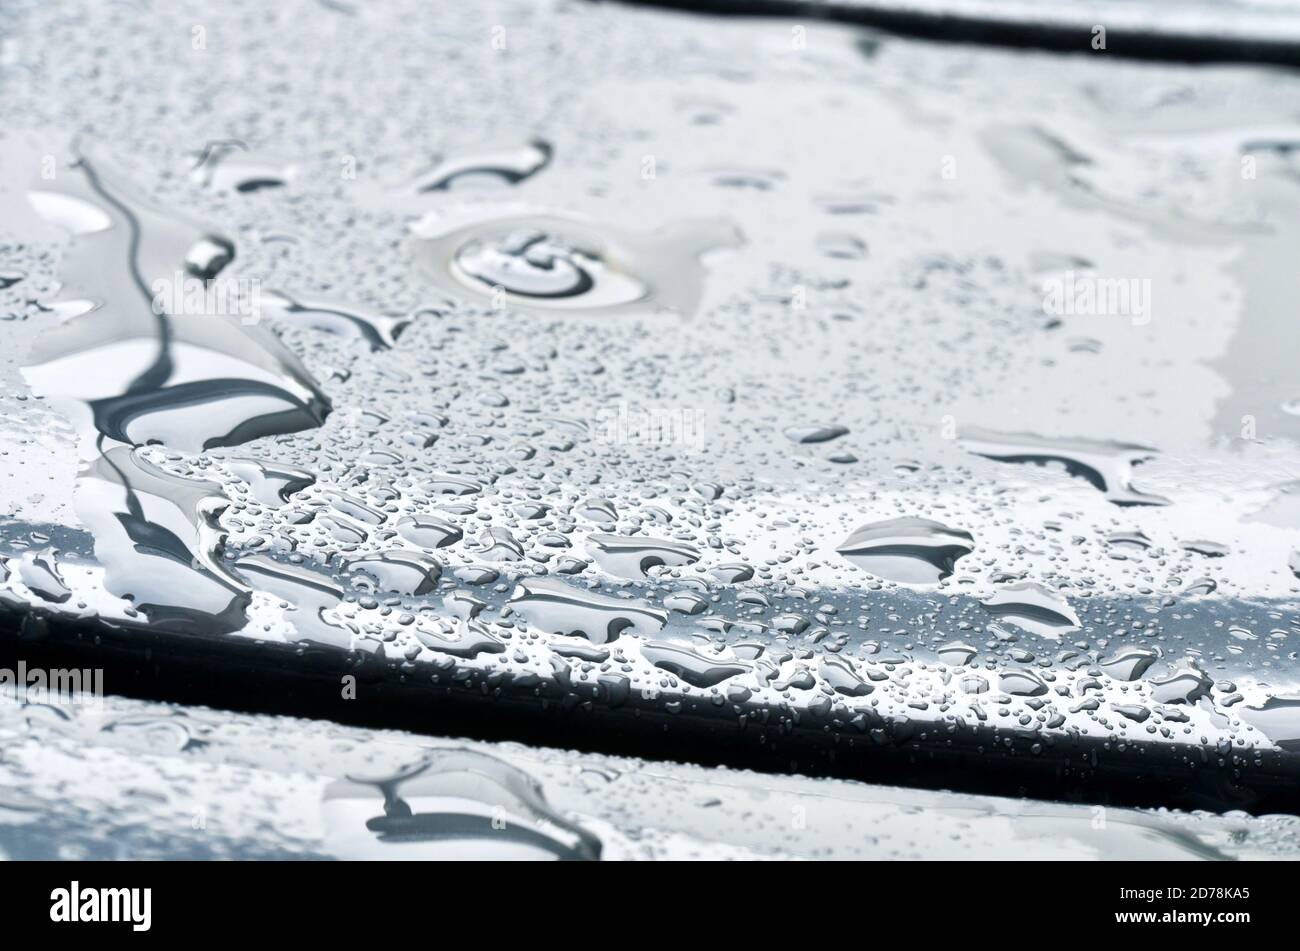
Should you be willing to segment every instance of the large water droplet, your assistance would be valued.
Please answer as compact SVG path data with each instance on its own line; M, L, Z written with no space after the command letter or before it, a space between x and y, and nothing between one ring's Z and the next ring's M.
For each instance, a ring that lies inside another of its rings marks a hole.
M607 315L668 310L693 314L704 282L700 256L714 248L735 246L739 240L733 228L718 222L694 222L640 236L612 228L599 228L578 220L544 215L532 215L502 220L479 222L417 241L414 253L418 266L444 290L458 297L468 297L486 306L542 314L573 312Z
M667 624L667 613L633 601L615 598L576 588L556 580L545 578L534 578L519 582L510 600L511 608L531 625L549 633L583 636L595 643L602 644L617 637L625 630L645 636L656 633Z
M687 646L662 642L648 642L641 647L641 654L657 667L671 672L690 684L699 687L711 687L727 679L749 671L752 666L734 660L706 655Z
M982 603L989 613L1032 633L1054 638L1079 627L1080 621L1066 599L1056 591L1034 582L1020 582L1000 589Z
M534 140L521 146L510 148L483 149L438 158L427 171L419 175L410 187L417 193L423 193L505 185L516 185L543 170L551 161L553 150L549 143L539 140Z
M379 778L352 777L331 784L325 791L323 809L332 854L356 859L494 859L598 860L602 845L597 837L561 816L547 803L539 784L528 774L491 755L469 749L453 748L439 750L411 767Z
M99 211L109 226L75 233L63 261L63 297L91 302L88 310L39 336L23 374L35 392L58 401L83 433L83 442L99 436L130 445L158 443L193 452L216 446L231 445L264 436L320 426L330 404L299 362L267 329L242 324L237 317L211 313L170 313L156 287L181 280L185 260L195 257L195 249L230 243L212 231L152 205L105 163L83 158L57 180L43 186Z
M78 478L75 498L79 517L93 535L96 556L105 569L105 587L117 595L130 598L150 620L184 633L219 633L241 628L250 597L248 585L232 574L219 557L224 537L216 518L229 503L220 485L202 480L178 477L159 468L133 448L114 445L84 467Z
M853 532L837 549L838 553L861 569L884 579L907 584L934 584L950 576L957 560L971 551L974 546L973 537L965 530L951 528L939 522L915 517L901 517L864 525Z
M1028 433L1004 433L976 428L962 430L961 443L970 452L1003 462L1045 464L1051 462L1061 462L1070 474L1083 478L1103 492L1108 500L1121 505L1166 505L1169 499L1134 489L1130 484L1133 466L1157 455L1157 451L1148 447L1119 442L1074 438L1067 439L1047 438Z
M1159 657L1158 652L1150 648L1138 647L1125 647L1098 664L1103 671L1116 680L1125 681L1133 681L1139 679Z
M410 596L423 595L435 589L442 572L442 563L423 552L393 551L356 559L348 563L349 570L362 572L378 581L379 590Z
M1289 752L1300 752L1300 697L1276 697L1269 697L1260 707L1246 707L1240 710L1241 717L1264 734L1280 748Z
M229 191L247 193L284 187L295 177L297 170L294 163L273 155L249 151L244 143L233 140L210 142L198 156L190 174L191 179L204 187L217 191Z
M351 649L353 641L353 632L328 617L327 613L338 607L343 599L343 590L328 577L300 566L281 563L261 554L240 558L236 563L236 568L240 574L249 578L259 590L268 592L284 600L293 608L292 621L297 631L297 639L321 645Z
M590 553L600 567L610 574L620 577L634 579L645 578L648 570L657 566L679 566L691 564L698 560L699 552L693 547L684 543L649 537L633 537L594 533L586 537Z

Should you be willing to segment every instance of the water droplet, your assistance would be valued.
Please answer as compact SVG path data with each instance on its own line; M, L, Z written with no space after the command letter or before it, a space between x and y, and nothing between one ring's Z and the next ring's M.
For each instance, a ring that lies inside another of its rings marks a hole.
M1114 547L1138 551L1149 549L1152 545L1151 539L1139 530L1128 530L1110 533L1107 537L1107 543Z
M848 696L864 696L871 693L874 688L863 680L849 662L842 658L827 657L823 659L820 668L820 675L837 693Z
M986 611L998 618L1013 624L1032 633L1054 638L1079 627L1080 621L1064 596L1053 590L1034 582L1022 582L1001 588L982 603Z
M695 222L646 235L635 235L611 228L598 228L577 220L534 214L498 221L481 222L417 241L415 253L417 263L444 291L491 307L502 306L528 313L552 315L568 312L607 315L672 310L688 316L694 312L704 282L700 256L713 248L734 246L739 241L732 227L716 222Z
M496 654L504 653L505 647L485 626L463 616L453 630L436 629L423 618L417 620L413 631L421 644L428 649L456 657L471 658L483 653ZM459 598L459 613L477 613L474 607L483 603L467 596Z
M409 189L421 193L506 185L517 185L546 168L552 159L553 149L549 143L535 139L521 146L510 148L485 149L438 158L430 169L419 175Z
M793 442L800 444L813 444L825 442L841 437L849 432L847 427L831 424L812 424L803 426L789 428L785 430L785 436Z
M87 464L78 477L75 499L79 517L94 536L95 556L105 568L105 586L113 593L130 598L151 621L183 633L218 633L240 629L249 600L249 586L229 571L219 557L224 537L216 518L230 504L219 484L170 474L130 447L114 446Z
M400 536L413 544L426 549L437 549L453 545L461 540L462 532L457 526L443 519L429 515L406 516L397 522L396 529Z
M519 582L510 600L511 608L531 625L548 633L580 635L597 644L603 644L627 631L645 636L657 633L667 624L667 613L639 603L579 589L559 581L545 578L535 578Z
M1042 695L1048 692L1048 687L1036 673L1028 670L1003 671L999 677L999 689L1013 696L1020 696L1033 697Z
M29 551L24 553L20 561L19 576L24 584L37 595L47 601L61 603L68 600L72 593L62 577L55 559L55 554L50 548L42 551Z
M287 502L292 495L314 484L317 477L305 470L276 463L268 463L252 459L232 458L225 461L225 466L237 477L248 484L250 492L257 501L266 506L277 507Z
M1082 477L1105 494L1107 499L1118 505L1168 505L1168 499L1134 489L1130 484L1134 465L1154 457L1158 452L1151 448L1119 442L1084 439L1053 439L1026 433L1004 433L975 428L963 429L961 440L964 447L972 453L1003 462L1043 464L1054 462L1062 463L1071 475Z
M831 258L846 260L859 260L865 257L867 252L867 246L859 237L847 232L834 231L821 233L817 239L817 248L824 255Z
M299 362L268 330L242 325L236 317L204 313L174 314L156 311L155 281L174 281L195 247L227 240L149 203L104 163L83 158L50 187L88 207L96 208L107 224L90 232L76 231L63 263L64 296L91 301L93 309L39 335L23 375L36 392L64 403L87 441L97 435L129 445L157 443L192 452L321 425L330 404Z
M687 615L697 615L707 608L708 603L703 597L687 592L678 592L665 597L663 601L664 606L670 610Z
M1188 667L1184 667L1163 678L1153 678L1150 682L1152 690L1151 695L1154 702L1163 704L1174 703L1191 704L1203 697L1209 696L1212 680L1201 671Z
M741 583L751 580L755 573L751 566L741 563L729 563L715 566L709 569L709 574L721 583L728 585Z
M663 642L647 642L641 646L641 654L657 667L667 670L694 686L707 688L714 686L729 678L750 671L751 665L703 654L689 647Z
M586 538L592 556L603 570L615 576L633 579L643 579L651 568L659 566L679 566L691 564L698 560L699 552L692 546L668 540L641 536L634 537L593 533Z
M969 533L934 521L915 517L902 517L864 525L853 532L837 549L838 553L862 570L887 580L908 584L934 584L950 576L958 559L972 551L974 546L973 538Z
M1300 752L1300 697L1269 697L1260 707L1245 707L1240 710L1241 717L1264 734L1281 749L1291 752Z
M299 639L322 645L351 649L354 634L346 627L329 619L327 613L338 607L343 597L343 590L328 577L299 566L281 563L261 554L240 558L236 563L236 569L255 583L257 588L283 599L294 609L293 620Z
M190 174L191 179L201 186L217 191L230 191L245 193L284 187L293 179L297 171L293 163L272 155L252 152L240 141L226 140L208 144L198 156Z
M412 767L378 778L350 777L326 787L322 809L333 855L364 860L402 858L420 859L599 860L602 846L598 837L560 815L546 802L539 784L532 776L494 756L463 748L439 749Z
M409 596L419 596L434 590L441 575L442 567L440 562L428 555L418 552L390 551L377 556L360 558L348 563L349 570L364 572L377 580L381 590Z
M377 313L345 303L328 300L299 300L279 291L265 290L260 293L261 312L266 317L297 322L323 332L362 340L374 351L393 348L400 334L411 324L411 315Z
M1118 713L1130 720L1139 723L1145 722L1150 717L1150 710L1146 707L1139 704L1112 704L1111 708Z
M1103 671L1113 678L1120 681L1132 681L1140 679L1160 655L1155 650L1141 647L1127 647L1119 650L1108 659L1101 661L1099 665Z
M958 641L953 641L936 649L936 653L947 665L960 667L968 665L977 653L976 648Z

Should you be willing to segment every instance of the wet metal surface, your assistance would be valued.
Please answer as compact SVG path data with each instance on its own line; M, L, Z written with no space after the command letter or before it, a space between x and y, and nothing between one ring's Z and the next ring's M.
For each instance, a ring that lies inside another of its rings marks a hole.
M1296 76L1251 68L1136 64L1118 59L912 43L844 25L700 17L566 1L428 12L419 4L54 9L13 3L0 53L7 112L0 138L0 375L0 585L6 656L105 668L108 692L497 738L977 791L1261 811L1294 810L1300 763L1299 389L1295 379L1300 130ZM513 845L561 857L594 857L592 840L509 768L484 780L470 753L446 776L336 771L328 811L374 811L378 841L469 836L501 808L536 831ZM447 804L467 782L486 812Z

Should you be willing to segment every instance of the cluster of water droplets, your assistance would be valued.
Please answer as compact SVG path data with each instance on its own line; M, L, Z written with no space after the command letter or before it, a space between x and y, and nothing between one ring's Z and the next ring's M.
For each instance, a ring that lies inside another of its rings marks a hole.
M38 330L21 374L34 395L73 425L77 526L7 525L2 584L7 605L174 632L318 646L371 659L390 675L444 687L842 736L852 743L906 746L960 730L993 748L1016 743L1038 755L1075 741L1110 750L1165 743L1189 768L1207 762L1240 772L1300 743L1295 685L1296 573L1272 548L1278 533L1228 535L1226 525L1273 490L1268 466L1219 514L1185 468L1150 446L1109 436L1095 416L1045 437L1000 410L999 387L1064 385L1036 348L1055 331L1022 314L1023 268L923 229L950 220L946 201L896 167L897 189L867 177L749 167L723 154L759 134L764 88L737 83L721 105L669 90L628 88L630 106L684 134L715 161L661 160L658 184L625 185L559 111L556 136L440 151L404 178L322 186L319 156L257 150L224 138L190 154L167 183L133 180L93 143L21 197L66 234L53 291L25 311ZM1134 202L1059 138L1022 130L962 130L993 170L1029 168L1050 194L1127 213ZM795 91L782 101L795 121L828 136L860 105L915 149L939 147L929 126L900 117L870 92L844 92L849 104ZM226 279L263 278L256 324L229 314L155 308L154 282L179 275L213 288ZM617 202L653 208L659 184L679 189L661 227L627 227ZM404 828L402 786L422 784L419 772L382 782L386 828ZM642 156L644 131L603 113L618 160ZM837 51L824 64L853 91L867 66ZM178 207L220 211L227 227L192 222ZM1022 198L1025 214L1060 214L1055 198ZM566 850L591 849L582 836L556 823ZM1050 360L1086 359L1090 346L1053 351ZM1088 263L1036 257L1039 270Z

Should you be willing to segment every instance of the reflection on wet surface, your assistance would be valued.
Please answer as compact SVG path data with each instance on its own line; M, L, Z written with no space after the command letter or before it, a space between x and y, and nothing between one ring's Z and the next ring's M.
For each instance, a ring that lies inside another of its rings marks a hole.
M418 266L447 293L472 299L492 308L543 314L574 311L605 316L666 311L692 317L701 291L702 271L697 259L708 251L737 245L741 239L722 220L678 224L653 235L633 235L612 227L595 227L581 221L542 216L521 216L502 221L487 220L444 233L439 231L421 240L414 253Z
M375 836L373 841L341 843L339 857L366 859L395 857L429 859L524 859L599 860L601 847L599 839L549 809L540 785L526 773L491 755L466 749L439 750L423 762L392 775L373 779L350 777L325 790L325 810L330 828L344 834L357 831L351 824L358 813L382 808L382 813L366 819L363 827Z
M79 425L82 462L77 491L79 517L91 528L110 592L130 599L152 621L183 631L228 631L243 627L247 587L218 560L224 535L217 518L228 503L217 484L174 476L138 454L135 447L156 444L192 452L321 425L330 403L299 362L268 330L244 325L233 316L205 311L172 313L159 306L162 286L190 278L215 279L235 252L230 240L149 204L107 164L81 154L53 190L36 191L38 210L56 209L55 222L73 232L62 266L63 300L85 301L76 315L39 336L23 375L36 394L57 401Z
M1249 859L1295 857L1300 826L1296 817L1149 811L991 798L718 769L447 739L432 740L303 720L248 716L197 708L185 709L110 698L101 709L5 705L0 714L7 755L0 769L6 792L0 805L0 853L9 858L460 858L468 855L548 860L815 858Z
M11 343L0 427L7 518L0 524L0 601L30 617L233 642L255 668L284 647L366 662L371 676L479 698L650 719L687 746L700 723L766 729L904 756L926 742L1046 761L1096 755L1101 772L1147 750L1167 772L1210 777L1236 792L1296 776L1299 611L1293 491L1300 469L1284 322L1297 234L1287 222L1298 182L1291 78L1166 67L1139 76L1127 65L929 47L882 38L864 58L858 33L828 25L795 50L783 22L725 22L701 36L692 19L587 7L497 57L472 12L451 12L439 38L392 31L393 10L361 8L314 47L339 68L325 77L271 49L250 78L220 54L180 67L194 98L171 102L172 79L119 102L120 63L84 81L57 55L47 82L16 81L2 146L5 249L0 293ZM351 816L348 849L408 843L417 853L474 842L498 805L529 829L517 848L583 858L609 842L509 776L433 766L333 774L335 807ZM13 18L20 52L102 35L120 41L127 64L167 18L136 36L99 11L57 30L39 4L22 2ZM465 57L456 93L429 97L419 63L451 50ZM171 121L139 148L141 116L166 105ZM459 783L490 785L487 811L458 802ZM382 103L393 118L344 128ZM217 28L248 14L238 6L211 13ZM391 65L362 76L366 50Z

